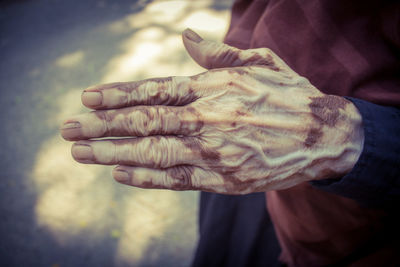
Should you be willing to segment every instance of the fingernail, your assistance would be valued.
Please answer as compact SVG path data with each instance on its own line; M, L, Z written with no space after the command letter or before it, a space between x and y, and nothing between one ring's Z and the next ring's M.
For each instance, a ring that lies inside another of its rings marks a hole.
M190 40L196 43L198 43L202 41L203 39L196 33L190 29L189 28L184 31L184 33L185 37Z
M97 91L87 91L85 90L82 95L82 102L87 105L92 106L98 106L102 104L102 98L103 98L101 93Z
M71 129L81 128L81 124L78 122L66 122L66 124L65 122L61 128L62 130L66 130Z
M81 125L79 122L75 121L66 121L60 128L60 129L62 137L68 140L72 140L72 139L80 137L82 135L81 132Z
M91 146L86 144L74 144L72 148L72 154L75 159L82 160L93 160L94 158L93 152Z
M128 182L129 178L129 176L128 172L122 169L117 169L119 168L115 169L114 170L113 175L116 180L121 183L125 183Z

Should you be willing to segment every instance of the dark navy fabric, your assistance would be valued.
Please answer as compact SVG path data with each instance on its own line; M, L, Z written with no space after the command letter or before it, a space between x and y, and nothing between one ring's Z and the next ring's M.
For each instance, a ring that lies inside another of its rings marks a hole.
M333 193L353 199L366 206L386 208L398 208L400 197L400 109L394 107L382 106L378 105L362 100L348 97L348 99L353 102L360 112L362 116L364 132L365 137L363 151L358 161L352 171L340 179L329 179L311 182L313 185L322 190Z
M243 266L280 266L278 259L280 252L279 245L274 232L273 226L267 211L264 193L256 193L240 196L225 195L202 192L200 202L200 217L199 225L200 237L192 266L197 267L204 266L211 267L230 266L228 267Z

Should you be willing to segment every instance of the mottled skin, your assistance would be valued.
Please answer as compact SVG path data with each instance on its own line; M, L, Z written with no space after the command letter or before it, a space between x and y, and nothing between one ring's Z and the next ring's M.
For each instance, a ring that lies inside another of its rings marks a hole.
M363 133L360 114L352 103L341 97L323 94L305 78L298 75L268 48L241 50L226 45L203 40L194 32L186 30L183 35L184 44L192 58L209 71L190 77L174 77L151 79L137 82L117 83L96 86L86 89L82 96L83 104L95 110L67 120L61 130L62 135L66 140L79 141L73 145L72 154L77 161L87 163L119 165L112 174L119 182L144 188L166 188L176 190L200 190L232 194L238 194L287 188L306 181L341 176L350 171L361 153L363 142ZM104 137L125 137L121 138L97 140Z

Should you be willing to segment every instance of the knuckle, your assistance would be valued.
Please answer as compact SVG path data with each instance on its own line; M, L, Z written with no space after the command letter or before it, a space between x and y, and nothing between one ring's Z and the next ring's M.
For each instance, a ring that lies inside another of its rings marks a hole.
M146 161L147 161L150 166L150 167L161 168L166 168L170 166L173 159L173 154L168 143L164 137L154 136L155 137L151 137L147 138L148 142L144 148L144 151L147 151L147 156L145 160Z
M112 120L112 119L107 111L95 111L96 116L100 119L101 123L102 123L101 130L104 135L108 135L112 134L112 130L110 127L110 123Z
M120 157L121 152L120 148L117 143L113 142L110 142L109 145L109 155L108 159L109 163L116 163L118 164L122 162L121 159L121 155Z
M143 128L144 127L137 127L137 121L138 114L134 113L136 112L131 112L126 118L126 119L124 122L124 124L126 124L127 131L130 135L134 136L136 135L141 136L141 134L140 133Z
M148 136L154 134L155 126L157 126L158 122L159 115L158 108L148 107L141 107L136 109L129 115L128 122L128 126L130 134L134 135L143 136Z
M192 177L193 171L193 167L191 166L179 166L177 167L173 167L168 169L166 173L167 173L166 177L170 182L170 186L175 189L180 190L190 189L193 188Z
M261 48L255 49L255 50L262 55L264 55L264 56L272 54L272 50L269 48L267 48L263 47L265 48Z
M191 106L188 106L183 109L177 112L178 117L182 118L184 119L181 119L179 128L181 133L187 135L200 133L202 129L204 126L204 119L202 115L195 107Z
M169 176L167 172L163 172L163 175L161 177L161 185L165 187L166 188L168 188L173 189L173 185L172 181Z
M163 166L163 158L166 157L168 157L163 153L164 151L160 148L161 147L154 144L159 143L159 140L154 139L156 138L151 137L150 139L149 137L149 142L147 145L148 157L147 159L151 167L160 168L164 167Z
M177 158L177 153L179 153L179 150L176 145L175 139L167 138L163 137L161 138L160 139L160 145L157 150L157 154L159 155L158 162L159 166L162 168L167 168L171 166L176 162Z
M141 140L137 142L137 145L129 147L130 158L132 158L134 162L141 165L145 167L151 168L162 169L169 167L171 164L172 154L169 150L167 146L161 141L162 137L156 136L152 136L147 138L141 138Z

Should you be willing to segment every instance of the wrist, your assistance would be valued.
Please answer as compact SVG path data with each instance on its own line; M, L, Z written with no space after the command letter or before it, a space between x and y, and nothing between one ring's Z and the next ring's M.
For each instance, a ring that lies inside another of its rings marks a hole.
M342 157L339 158L337 164L341 167L342 171L342 175L349 173L353 168L357 162L363 150L364 140L364 131L362 123L362 117L356 106L352 102L347 100L349 103L345 111L348 119L346 121L348 132L347 131L348 139L344 145L345 151L348 151L348 153L344 153Z
M310 171L313 170L310 174L312 180L317 180L331 178L337 178L342 177L351 171L357 162L363 150L364 138L364 133L361 114L353 103L343 98L343 100L347 103L342 110L340 108L340 120L334 127L324 126L323 132L325 133L319 151L315 152L316 157L313 161Z

